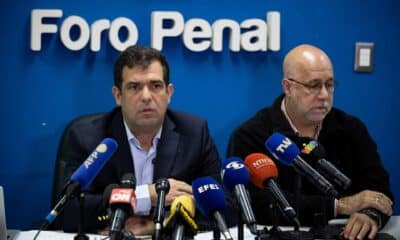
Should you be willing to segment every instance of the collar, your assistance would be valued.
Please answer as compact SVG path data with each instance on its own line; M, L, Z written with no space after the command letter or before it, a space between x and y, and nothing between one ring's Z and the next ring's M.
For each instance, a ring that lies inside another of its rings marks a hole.
M127 136L128 142L132 142L136 147L141 148L139 140L133 135L128 126L125 120L123 120L124 125ZM156 146L161 136L162 131L163 127L164 126L161 126L154 137L152 141L152 146Z
M297 136L299 136L301 135L299 131L295 126L291 120L287 112L286 107L285 97L284 97L281 102L280 108L290 125L293 130ZM322 126L322 122L320 122L315 128L313 136L314 139L318 139L320 131L321 131Z

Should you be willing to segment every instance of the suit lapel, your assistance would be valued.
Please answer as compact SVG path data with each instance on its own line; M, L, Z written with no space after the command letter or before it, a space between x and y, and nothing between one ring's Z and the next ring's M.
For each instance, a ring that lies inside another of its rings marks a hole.
M160 178L166 178L171 176L172 168L177 160L177 155L179 151L178 147L179 143L180 135L179 133L175 131L175 125L173 121L168 117L168 111L164 121L161 137L157 147L157 154L156 159L152 162L154 162L154 169L153 182Z
M115 164L119 179L126 173L129 172L135 174L133 161L132 156L125 129L123 122L122 112L120 108L117 108L116 112L112 118L110 127L111 135L118 143L118 147L117 151L113 155L113 161Z

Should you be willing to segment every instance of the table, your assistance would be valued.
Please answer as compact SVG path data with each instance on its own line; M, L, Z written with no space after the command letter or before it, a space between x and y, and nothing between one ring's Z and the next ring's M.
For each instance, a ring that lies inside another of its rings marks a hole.
M70 233L66 233L54 231L42 231L37 239L38 240L73 240L75 234ZM400 239L400 216L392 216L388 223L386 225L380 232L388 233L397 239ZM13 240L32 240L38 230L31 230L29 231L21 231L17 233ZM212 239L213 233L211 232L206 232L202 233L198 233L195 237L195 240L208 240ZM254 235L244 226L244 240L254 240ZM88 234L90 240L104 240L109 238L106 236L100 235ZM345 224L346 219L337 219L329 221L329 224ZM235 228L230 228L230 232L233 238L233 239L237 239L237 227L233 227ZM294 228L288 227L281 227L283 231L287 230L291 230ZM151 236L144 236L139 239L151 239ZM301 228L304 230L308 230L308 228Z

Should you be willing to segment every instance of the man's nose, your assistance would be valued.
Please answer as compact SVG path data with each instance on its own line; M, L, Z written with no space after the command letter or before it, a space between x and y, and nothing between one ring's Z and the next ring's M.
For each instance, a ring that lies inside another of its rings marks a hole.
M148 87L149 86L144 86L142 90L142 100L147 101L151 99L151 93Z
M326 86L326 84L322 84L319 92L318 96L321 97L325 98L329 96L330 93Z

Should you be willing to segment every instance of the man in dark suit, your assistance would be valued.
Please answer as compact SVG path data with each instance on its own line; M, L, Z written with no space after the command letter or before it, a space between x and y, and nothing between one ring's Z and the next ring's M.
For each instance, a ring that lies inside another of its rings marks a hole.
M104 227L96 218L104 212L102 195L106 186L112 183L119 183L123 175L130 172L135 174L137 184L136 193L138 201L134 216L126 220L125 228L136 234L151 234L153 230L153 221L150 216L151 210L156 204L157 196L154 182L160 178L168 178L170 189L166 197L167 207L177 197L184 194L192 196L191 182L195 179L202 176L211 176L220 181L220 159L215 145L210 135L206 121L186 113L174 111L167 108L175 89L169 80L169 68L166 58L158 51L149 47L131 46L121 53L114 66L114 84L112 92L118 106L110 112L93 117L88 120L75 121L66 132L63 157L67 164L65 174L62 178L66 182L101 140L107 137L113 138L118 142L119 147L94 180L86 197L85 216L86 220L85 227L87 231L95 231ZM77 231L77 202L71 201L58 220L58 226L67 231Z

